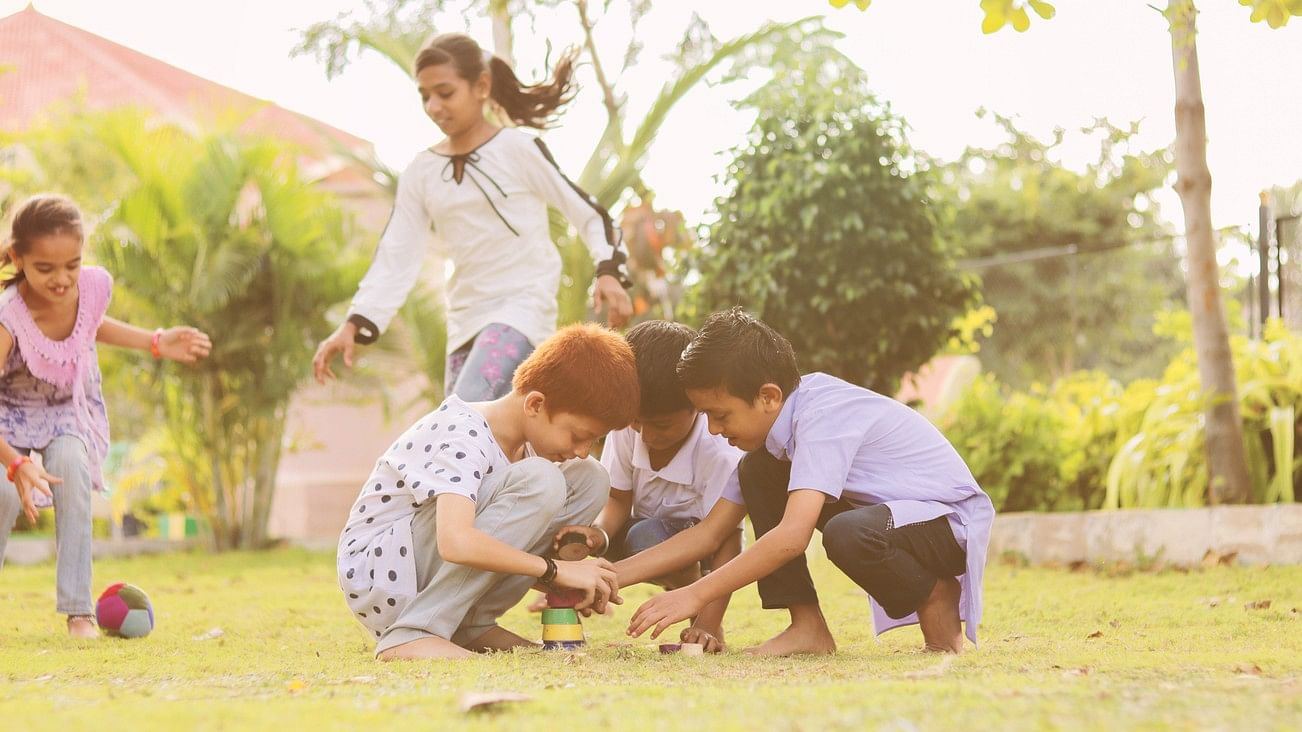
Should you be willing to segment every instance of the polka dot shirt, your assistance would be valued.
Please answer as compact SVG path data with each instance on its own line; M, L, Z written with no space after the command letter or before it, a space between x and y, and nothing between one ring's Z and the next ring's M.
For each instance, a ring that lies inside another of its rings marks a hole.
M450 492L477 501L480 487L487 477L506 469L508 463L482 416L454 395L405 431L378 461L352 507L337 549L337 566L340 586L355 617L379 638L417 593L411 522L416 512L427 506L432 509L436 496Z

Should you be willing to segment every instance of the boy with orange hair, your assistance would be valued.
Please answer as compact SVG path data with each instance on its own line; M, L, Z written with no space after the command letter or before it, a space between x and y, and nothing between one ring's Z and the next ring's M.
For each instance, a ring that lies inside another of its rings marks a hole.
M591 524L606 502L610 483L606 470L588 454L595 438L630 424L638 412L639 390L634 356L626 341L613 331L591 324L570 326L548 339L516 369L512 392L494 401L468 403L453 395L405 431L378 461L351 510L337 549L339 583L354 614L377 639L376 654L382 660L467 657L474 651L503 650L532 643L498 626L495 621L534 585L581 590L585 597L578 607L603 611L608 602L620 603L613 566L605 560L559 561L545 555L558 528L572 524Z

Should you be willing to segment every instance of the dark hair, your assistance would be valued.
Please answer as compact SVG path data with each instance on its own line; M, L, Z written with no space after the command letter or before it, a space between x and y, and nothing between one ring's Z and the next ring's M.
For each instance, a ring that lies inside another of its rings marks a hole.
M508 64L499 57L487 53L470 37L461 33L446 33L430 39L417 54L414 70L417 75L424 67L451 63L462 78L474 84L487 69L491 75L491 97L515 124L544 130L554 121L559 110L573 98L575 91L572 81L575 64L579 54L578 49L570 49L562 54L552 70L551 80L533 85L522 84Z
M732 395L751 403L756 399L762 386L771 382L782 389L784 398L792 393L799 384L800 378L793 349L788 340L765 323L749 314L739 307L709 315L697 336L682 355L677 367L679 381L684 389L724 389Z
M693 408L678 378L676 368L685 349L696 336L696 331L686 325L660 320L650 320L639 324L628 331L625 337L632 348L635 356L641 396L640 414L644 416L653 417Z
M74 233L79 237L85 237L81 211L71 200L63 196L51 194L40 194L28 198L16 207L9 233L0 244L0 268L7 268L13 265L15 256L26 256L34 240L41 237L62 233ZM0 280L0 287L8 287L24 280L23 271L16 271Z

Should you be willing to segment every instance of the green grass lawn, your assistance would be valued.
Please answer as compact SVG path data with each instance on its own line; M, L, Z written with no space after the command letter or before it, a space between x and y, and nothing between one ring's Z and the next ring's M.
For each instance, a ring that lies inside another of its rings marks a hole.
M329 554L283 551L261 554L183 554L96 563L96 589L120 579L146 588L155 605L159 625L146 640L69 641L53 608L53 565L5 568L0 578L0 727L7 730L174 729L380 730L382 723L437 730L456 722L470 729L594 730L683 729L875 730L972 729L1300 729L1302 717L1302 567L1236 568L1129 574L991 566L987 581L987 612L980 649L950 660L922 653L916 627L873 638L864 594L824 561L814 563L815 577L841 650L834 657L758 660L739 654L700 658L662 657L621 633L633 606L650 595L647 588L632 588L617 616L586 621L590 649L582 655L536 652L494 655L462 662L382 665L372 660L372 643L343 605ZM727 626L730 644L740 649L784 628L785 614L760 610L752 587L735 597ZM465 715L457 706L462 694L477 691L519 691L533 700ZM506 627L537 637L539 621L520 606L504 618ZM1268 599L1269 608L1244 607ZM204 639L216 627L223 635Z

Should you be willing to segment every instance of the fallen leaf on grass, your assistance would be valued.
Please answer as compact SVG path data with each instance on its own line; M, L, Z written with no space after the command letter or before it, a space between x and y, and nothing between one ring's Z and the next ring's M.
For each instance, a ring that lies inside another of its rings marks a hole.
M46 674L35 678L34 681L41 682L52 680L55 676L52 674Z
M1072 668L1064 670L1062 674L1063 678L1074 677L1080 677L1089 675L1091 672L1091 667L1081 667L1077 668Z
M1256 676L1261 675L1262 671L1261 667L1254 663L1239 663L1234 666L1232 670L1241 675L1247 675Z
M1112 628L1119 628L1121 624L1119 620L1115 620L1110 621L1109 624Z
M1086 635L1087 639L1097 639L1103 637L1102 631L1095 631L1087 636Z
M462 695L459 704L460 711L467 713L490 710L496 706L504 703L529 701L533 698L526 694L515 692L473 692Z
M1238 553L1237 551L1233 551L1221 554L1209 549L1205 554L1201 562L1204 567L1208 568L1231 565L1236 562Z
M291 693L299 693L303 691L307 688L307 683L299 679L294 679L287 684L287 690Z
M1272 601L1268 599L1264 600L1252 601L1244 605L1246 610L1269 609L1271 607Z
M940 662L925 669L905 673L903 678L914 679L933 678L943 676L953 662L955 656L951 655L946 655Z
M203 641L224 637L224 630L221 628L213 628L203 634L191 637L196 641Z

